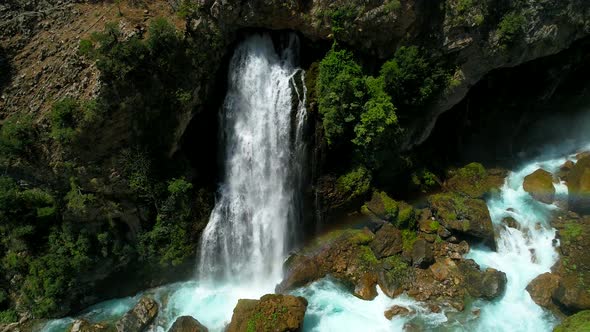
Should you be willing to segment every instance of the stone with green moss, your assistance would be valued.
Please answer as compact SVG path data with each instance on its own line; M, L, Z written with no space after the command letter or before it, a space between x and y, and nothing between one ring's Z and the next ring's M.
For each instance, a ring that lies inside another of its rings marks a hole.
M482 239L489 245L495 248L495 234L489 211L484 200L478 199L467 198L461 195L453 193L441 193L429 197L428 200L429 205L437 221L448 230L462 233Z
M552 331L554 332L590 332L590 310L586 310L577 313L567 318Z
M258 300L240 299L234 309L232 319L226 331L231 332L240 332L244 331L251 332L258 332L262 331L275 332L299 331L302 327L305 313L307 306L307 301L305 298L288 295L268 294L262 297Z
M445 182L445 188L449 191L457 193L470 198L482 198L498 189L504 182L506 173L502 170L497 169L487 170L480 163L471 163L451 173L452 176Z

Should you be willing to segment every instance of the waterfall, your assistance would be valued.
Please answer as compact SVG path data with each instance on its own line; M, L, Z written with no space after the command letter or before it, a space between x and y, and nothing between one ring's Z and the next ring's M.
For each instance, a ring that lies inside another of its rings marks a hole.
M305 150L302 134L306 115L305 103L304 72L296 67L299 44L297 36L293 34L287 35L286 46L277 51L270 35L251 35L238 46L230 62L227 95L224 102L220 121L222 137L220 143L224 152L224 181L219 190L219 196L201 240L199 275L202 280L210 280L258 285L280 280L283 261L296 233L295 226L300 218L300 195L302 186Z

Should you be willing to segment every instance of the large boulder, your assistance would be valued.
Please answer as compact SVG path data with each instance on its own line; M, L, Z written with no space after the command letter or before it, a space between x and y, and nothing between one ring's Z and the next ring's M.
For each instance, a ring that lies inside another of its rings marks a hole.
M357 290L356 295L363 299L370 300L377 295L376 291L367 288L376 288L376 280L373 276L380 266L379 261L369 246L376 236L369 229L358 230L334 231L318 239L299 254L295 255L288 260L285 266L286 271L284 280L277 286L276 291L281 293L306 284L329 275L351 286L352 289Z
M158 303L151 297L143 296L137 304L120 319L115 325L118 332L122 332L135 331L140 332L145 330L154 320L158 313Z
M569 199L569 206L572 211L585 214L590 214L590 156L583 156L572 168L570 172L568 173L567 182L569 193L568 195Z
M452 192L458 193L467 197L474 198L482 198L488 194L498 190L503 185L506 175L506 171L498 169L494 169L486 170L480 163L472 163L453 172L451 177L445 183L445 189Z
M552 298L553 294L558 287L560 279L558 275L547 272L540 275L530 282L526 289L529 293L534 302L543 307L548 308L552 308L553 306Z
M402 235L401 231L390 224L386 223L376 232L374 240L370 244L370 249L374 252L375 256L379 259L401 253L403 249L403 242Z
M412 249L411 254L412 260L413 267L426 268L431 265L434 261L434 257L432 247L432 245L422 238L415 240Z
M447 229L452 232L456 232L481 239L492 248L495 248L495 234L494 229L487 205L484 200L478 199L467 198L455 193L441 193L429 197L428 202L436 220Z
M560 277L558 285L552 293L552 299L554 303L566 313L570 313L590 309L590 290L587 285L590 285L590 255L587 254L590 250L590 216L581 217L572 212L555 217L552 221L552 226L557 229L557 237L560 242L560 246L558 250L560 257L558 264L553 268L553 272Z
M414 226L416 221L416 213L413 207L407 203L402 201L397 201L391 198L384 192L374 191L370 200L362 208L362 212L366 215L383 221L392 223L395 227L402 228L410 228Z
M585 310L587 311L582 311L567 318L559 325L552 331L554 332L586 332L590 331L590 310Z
M556 190L553 184L553 175L550 173L542 169L538 169L524 178L523 186L524 190L530 194L534 198L539 201L548 204L552 204L555 198L555 194Z
M492 268L488 268L483 272L479 270L479 267L469 260L458 264L459 269L461 272L465 281L465 284L470 295L477 298L481 298L489 300L496 298L503 294L506 288L507 278L505 273Z
M204 326L196 319L190 316L182 316L177 318L171 327L167 332L208 332L208 329Z
M290 331L300 331L302 327L305 313L308 304L306 298L287 295L268 294L263 296L258 300L240 299L234 309L232 319L225 332L262 331L285 332Z

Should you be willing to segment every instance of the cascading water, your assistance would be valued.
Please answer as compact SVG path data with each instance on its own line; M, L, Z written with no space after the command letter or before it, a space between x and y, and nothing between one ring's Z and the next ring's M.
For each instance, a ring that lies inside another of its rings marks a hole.
M292 33L288 39L288 46L277 54L271 37L267 35L252 35L236 49L230 64L229 89L225 100L221 122L223 135L222 142L225 152L225 181L220 190L220 196L202 236L199 275L201 279L222 277L224 281L264 285L280 279L289 237L297 220L300 183L303 171L301 161L304 153L302 133L305 117L305 90L298 91L294 76L300 72L295 65L298 48L298 38ZM293 100L297 100L298 105L293 105Z

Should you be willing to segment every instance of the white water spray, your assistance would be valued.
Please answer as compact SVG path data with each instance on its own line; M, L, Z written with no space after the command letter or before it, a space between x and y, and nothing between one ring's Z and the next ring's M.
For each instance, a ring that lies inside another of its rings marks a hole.
M221 123L223 136L221 142L225 150L225 180L219 191L220 196L202 236L200 255L199 276L201 280L209 279L237 284L268 287L280 280L282 273L282 263L299 217L299 199L303 170L304 145L302 132L306 117L304 88L299 88L295 78L302 79L304 75L295 65L298 48L298 39L293 33L289 38L287 47L277 53L269 35L254 35L245 40L236 50L229 67L229 89L224 103Z

